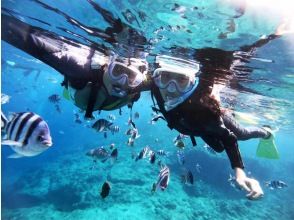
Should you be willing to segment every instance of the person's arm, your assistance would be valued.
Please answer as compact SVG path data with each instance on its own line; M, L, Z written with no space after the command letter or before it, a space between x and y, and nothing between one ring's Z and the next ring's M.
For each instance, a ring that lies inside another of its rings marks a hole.
M94 60L102 65L107 61L107 57L103 54L89 47L50 32L44 30L40 28L29 25L11 16L6 15L2 13L1 32L2 30L2 39L13 46L31 55L57 70L57 71L66 76L75 80L87 81L91 81L95 75L92 70L91 66L93 59Z

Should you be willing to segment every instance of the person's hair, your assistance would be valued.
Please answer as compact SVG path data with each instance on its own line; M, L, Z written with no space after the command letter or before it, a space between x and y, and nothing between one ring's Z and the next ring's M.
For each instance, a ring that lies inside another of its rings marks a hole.
M208 108L214 115L219 116L221 115L220 103L212 96L211 95L214 81L206 74L204 74L199 77L199 84L195 92L196 92L197 99L204 108Z

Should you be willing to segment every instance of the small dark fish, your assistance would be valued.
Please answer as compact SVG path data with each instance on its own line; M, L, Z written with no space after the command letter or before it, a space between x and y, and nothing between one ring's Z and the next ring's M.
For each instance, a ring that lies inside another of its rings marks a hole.
M48 97L48 98L50 102L55 103L60 103L58 102L62 99L61 98L59 95L55 94L52 95Z
M147 155L150 150L149 146L147 146L143 148L138 155L135 160L136 161L140 160L141 159L146 158Z
M107 139L107 131L104 131L103 135L105 139L106 137Z
M156 192L157 184L155 183L153 183L151 191L152 195L153 194Z
M78 113L74 113L75 118L74 121L76 123L81 124L82 122L81 118L80 120L80 115Z
M165 119L162 115L158 114L157 114L155 115L154 115L150 122L151 124L155 124L155 122L156 122L160 119L166 120Z
M176 145L176 142L181 141L189 136L179 133L179 135L173 139L173 141Z
M118 149L117 148L112 151L110 156L111 156L113 162L115 162L117 160L118 154Z
M102 186L101 190L100 195L103 199L107 197L109 195L111 188L110 183L106 181Z
M183 140L180 140L175 142L175 146L181 149L184 149L185 148L185 144Z
M127 145L130 146L134 146L134 139L130 138L129 138L127 142Z
M137 112L135 112L134 117L136 119L140 118L139 117L139 113Z
M109 148L112 150L113 148L114 150L115 145L116 144L112 143Z
M280 189L285 187L289 187L288 186L285 182L278 180L274 180L272 181L267 181L266 180L265 185L271 189Z
M133 128L131 136L132 139L138 139L140 136L138 132L138 130L139 129Z
M184 6L178 5L180 4L175 3L172 9L171 10L176 12L180 14L181 14L185 13L187 8Z
M109 116L108 114L108 119L112 121L114 121L116 119L115 115L111 114Z
M169 154L170 153L163 150L158 150L156 153L160 156L168 156Z
M62 113L61 109L59 104L55 104L55 108L58 113Z
M182 182L185 184L190 185L188 184L193 185L194 183L194 178L192 173L190 170L188 171L183 175L182 176Z
M150 163L153 164L154 164L156 159L156 155L154 151L150 151L149 155L150 157Z
M129 118L127 124L128 125L130 126L132 124L132 120L133 119Z
M82 124L82 121L79 119L75 119L75 121L74 122L78 124Z
M125 134L127 135L131 135L133 131L133 128L129 128L126 132Z
M105 119L99 119L92 125L92 129L93 128L98 132L108 131L107 130L108 128L109 130L109 128L113 123Z

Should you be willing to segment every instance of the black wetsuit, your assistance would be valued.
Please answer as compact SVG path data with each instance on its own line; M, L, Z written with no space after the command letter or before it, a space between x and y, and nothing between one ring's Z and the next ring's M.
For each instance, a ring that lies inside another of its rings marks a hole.
M12 16L9 16L2 13L2 24L1 28L3 40L40 60L46 64L52 67L65 76L65 82L63 83L65 86L69 85L78 90L83 89L90 81L92 88L89 97L84 97L89 102L86 111L86 117L92 117L92 111L99 110L111 110L119 108L129 103L137 100L139 96L139 92L130 93L124 98L120 98L109 94L103 82L104 67L102 63L100 67L95 60L105 57L108 52L105 48L96 44L90 47L73 40L58 35L42 29L38 27L32 26L21 21ZM103 90L103 94L105 94L104 100L101 99L101 106L95 106L97 94L102 94L99 89ZM96 62L95 67L94 69L92 64Z
M218 102L211 97L211 94L214 83L220 83L229 82L234 75L232 71L241 71L245 69L242 64L249 62L250 57L254 55L255 50L259 47L278 37L277 35L270 35L266 38L262 39L251 45L242 47L240 51L226 51L216 48L208 48L198 49L193 51L193 56L201 65L199 80L197 87L191 96L181 104L167 112L164 107L164 101L158 88L154 85L152 87L152 92L157 101L160 110L164 116L170 128L178 130L180 133L188 135L192 137L195 136L201 137L205 142L217 152L221 152L225 150L230 160L232 168L245 168L239 150L237 140L246 140L252 138L267 138L270 134L264 129L254 127L246 128L237 123L233 116L229 113L221 110ZM181 51L191 54L191 50L184 48L173 48L175 54ZM252 69L246 70L247 74L251 73Z
M57 70L57 71L68 78L74 88L79 89L83 88L87 83L97 77L91 67L91 61L96 49L86 46L74 41L57 35L37 27L31 26L13 17L2 14L2 24L1 22L2 39L8 43L31 55ZM87 54L86 59L80 55L77 51Z

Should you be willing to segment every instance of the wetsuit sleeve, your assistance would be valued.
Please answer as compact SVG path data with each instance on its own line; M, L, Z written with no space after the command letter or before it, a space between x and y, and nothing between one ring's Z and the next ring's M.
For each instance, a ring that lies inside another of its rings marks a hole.
M242 159L239 149L237 138L232 132L228 132L230 133L225 137L222 139L227 156L228 155L231 165L232 169L236 168L236 167L244 169L244 165Z
M217 152L219 153L225 150L228 157L229 158L232 169L236 168L237 167L244 169L244 165L242 159L239 149L237 138L233 133L228 131L228 130L224 128L222 129L223 133L219 138L219 136L203 135L201 137L206 144L207 144Z
M38 59L55 69L63 75L75 80L80 80L85 82L89 81L94 77L91 68L91 62L92 58L95 53L95 50L89 47L49 32L37 27L29 25L13 17L2 14L2 25L1 29L2 33L2 40L3 40Z

